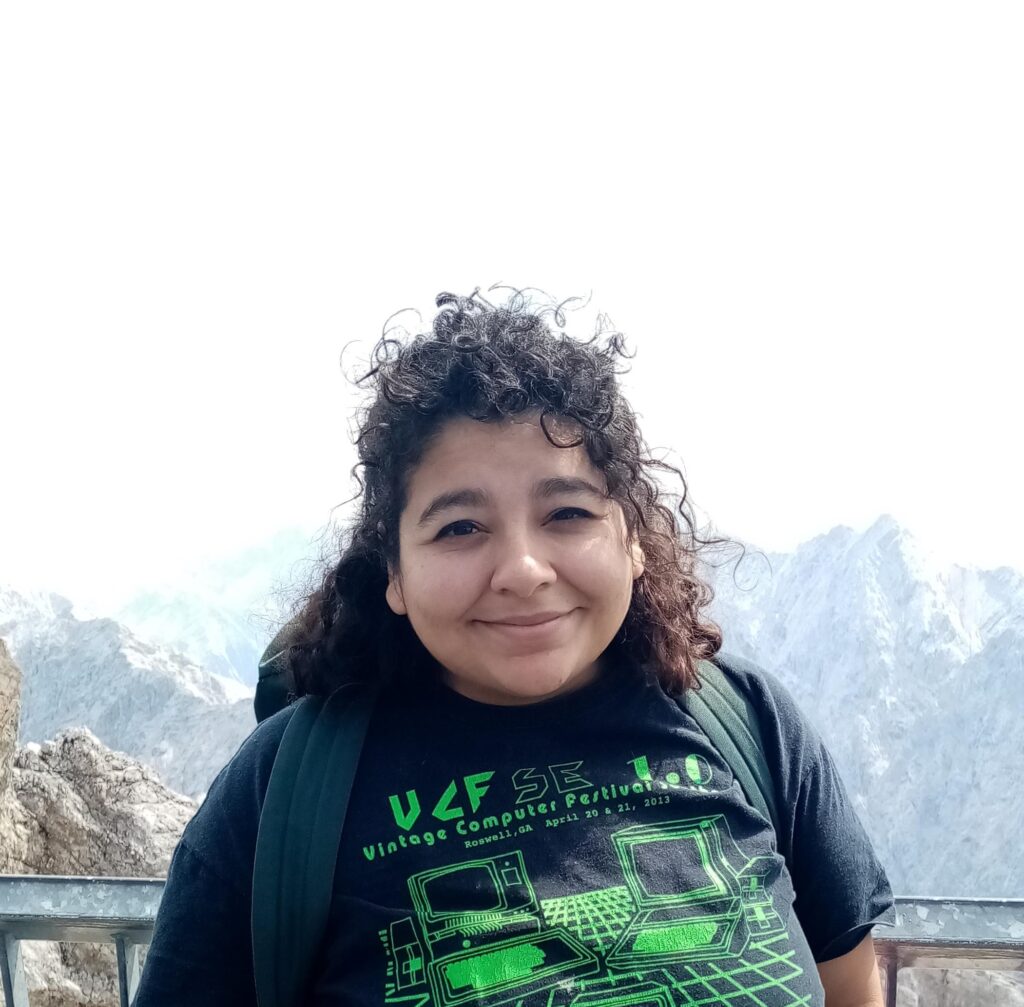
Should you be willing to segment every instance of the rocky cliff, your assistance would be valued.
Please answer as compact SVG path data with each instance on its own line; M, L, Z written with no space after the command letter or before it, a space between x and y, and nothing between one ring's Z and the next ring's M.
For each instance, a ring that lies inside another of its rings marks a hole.
M21 681L20 671L0 639L0 873L140 877L164 877L175 845L197 805L162 785L153 770L102 745L90 731L82 728L61 732L53 741L17 747ZM32 1007L72 1007L77 1004L116 1007L116 967L112 946L26 942L23 946Z

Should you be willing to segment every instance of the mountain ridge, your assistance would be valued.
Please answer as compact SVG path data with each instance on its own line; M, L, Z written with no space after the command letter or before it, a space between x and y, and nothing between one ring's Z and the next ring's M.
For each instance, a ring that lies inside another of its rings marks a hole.
M763 552L734 539L731 548L704 556L698 568L716 590L710 614L723 628L725 650L753 661L781 678L828 743L897 890L970 896L1024 896L1024 859L1015 853L1012 837L1024 830L1024 800L1002 777L1024 748L1024 645L1024 576L1006 566L992 571L937 562L887 514L861 533L840 525L787 553ZM173 788L197 796L254 725L251 702L235 697L196 663L143 640L111 620L76 621L68 600L41 593L5 603L24 623L18 657L26 671L26 704L23 738L34 741L76 721L92 728L99 738L156 768ZM67 685L82 673L83 663L106 684L90 691ZM967 870L956 838L964 834L978 845ZM0 635L4 634L4 593L0 590ZM747 549L741 562L734 561L737 546ZM265 568L275 565L264 551Z

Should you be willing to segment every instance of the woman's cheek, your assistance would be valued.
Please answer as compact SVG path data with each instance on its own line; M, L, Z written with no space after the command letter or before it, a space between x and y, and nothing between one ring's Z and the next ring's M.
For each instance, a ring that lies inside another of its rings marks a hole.
M420 565L415 571L414 581L411 586L423 609L439 612L455 611L464 606L467 600L477 589L474 585L480 579L478 565L467 561L465 557L448 556L445 562L431 562Z

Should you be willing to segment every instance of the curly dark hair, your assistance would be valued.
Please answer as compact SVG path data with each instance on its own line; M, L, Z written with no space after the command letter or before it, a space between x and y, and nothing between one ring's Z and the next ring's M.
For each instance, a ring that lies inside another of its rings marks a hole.
M392 612L385 599L389 567L398 568L398 529L410 474L448 419L465 416L487 423L537 411L547 439L558 448L583 445L593 465L604 474L609 497L621 505L628 530L637 537L645 559L645 572L635 581L628 615L609 648L642 666L653 667L665 687L676 694L697 686L697 662L717 654L723 640L719 628L701 613L712 602L712 590L694 571L699 548L728 541L698 537L682 471L650 456L633 411L619 389L618 377L627 354L619 332L601 332L584 342L550 328L547 316L561 329L565 325L564 304L536 311L526 293L515 290L503 306L492 306L476 290L468 297L440 293L431 331L403 341L385 332L373 350L370 369L356 382L373 390L372 402L359 419L356 439L359 460L352 471L360 488L358 517L342 536L340 557L326 572L319 586L305 597L284 638L294 695L327 695L346 681L374 681L384 687L407 687L440 670L405 618ZM657 471L670 472L682 482L682 495L669 497L656 482ZM573 440L558 439L567 426L575 433Z

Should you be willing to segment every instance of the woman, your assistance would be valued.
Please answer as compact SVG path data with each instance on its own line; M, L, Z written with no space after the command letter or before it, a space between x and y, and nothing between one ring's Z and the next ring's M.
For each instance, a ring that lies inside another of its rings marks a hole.
M345 682L371 681L381 690L364 744L339 848L329 921L303 1004L525 1005L529 1007L712 1004L861 1006L882 1003L869 929L892 913L891 891L824 746L779 683L748 665L722 661L731 682L755 708L781 814L778 828L747 802L732 769L679 700L699 687L699 662L720 657L721 633L703 614L712 594L695 573L698 540L684 494L675 513L667 504L631 409L617 387L620 339L582 343L555 331L516 293L504 307L445 294L430 332L407 343L382 339L367 378L375 394L358 430L362 506L339 557L293 627L289 660L296 693L327 696ZM259 816L270 770L294 704L262 722L217 779L176 849L136 1005L254 1005L250 891Z

